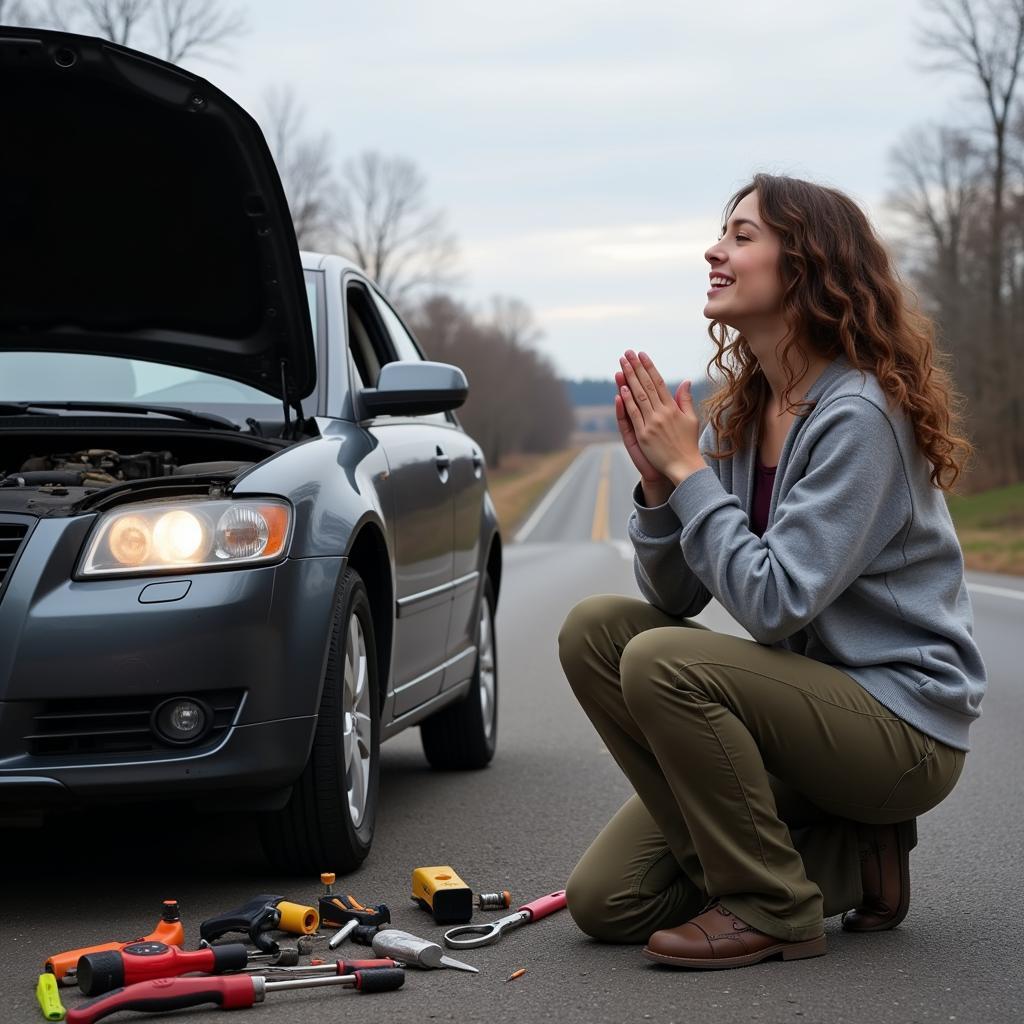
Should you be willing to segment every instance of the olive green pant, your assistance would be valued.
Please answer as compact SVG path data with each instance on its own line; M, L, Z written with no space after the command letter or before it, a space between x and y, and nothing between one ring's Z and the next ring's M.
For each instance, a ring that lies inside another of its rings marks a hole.
M656 930L681 925L714 899L754 928L785 940L802 940L822 934L823 918L856 906L862 895L857 822L884 824L915 818L939 803L953 789L963 767L964 752L942 744L899 719L841 670L798 654L712 631L690 620L674 618L642 600L615 595L596 595L579 602L566 617L558 636L560 662L575 695L635 791L586 850L567 882L567 904L578 926L598 940L642 943Z

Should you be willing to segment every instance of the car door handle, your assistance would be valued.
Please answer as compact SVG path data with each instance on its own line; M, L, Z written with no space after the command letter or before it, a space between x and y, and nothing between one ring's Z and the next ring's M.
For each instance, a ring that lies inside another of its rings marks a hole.
M473 449L472 458L472 463L474 471L474 476L478 478L480 477L482 471L483 461L481 454L477 451Z
M438 445L434 447L436 451L435 462L437 469L443 473L447 471L450 465L450 457L446 455L441 447Z

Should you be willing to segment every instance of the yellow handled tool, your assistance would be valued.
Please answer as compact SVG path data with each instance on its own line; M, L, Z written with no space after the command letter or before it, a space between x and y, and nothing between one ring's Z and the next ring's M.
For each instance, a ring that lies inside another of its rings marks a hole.
M37 984L36 996L43 1014L48 1021L59 1021L64 1020L66 1012L58 994L57 980L53 973L48 971L40 974Z
M412 899L425 909L432 913L436 923L458 923L471 921L473 910L473 893L450 865L419 867L412 871Z

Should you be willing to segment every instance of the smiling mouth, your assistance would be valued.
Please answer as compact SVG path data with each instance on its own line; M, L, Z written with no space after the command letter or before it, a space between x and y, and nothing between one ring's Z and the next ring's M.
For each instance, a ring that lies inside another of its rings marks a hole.
M732 285L734 281L724 277L716 277L711 278L711 286L708 290L707 294L711 295L719 292Z

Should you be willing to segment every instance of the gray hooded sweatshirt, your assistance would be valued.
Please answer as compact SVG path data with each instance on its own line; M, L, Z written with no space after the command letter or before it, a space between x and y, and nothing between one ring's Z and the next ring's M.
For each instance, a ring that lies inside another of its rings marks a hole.
M901 719L949 746L968 750L968 727L978 716L986 682L985 668L973 635L973 620L960 546L942 492L929 481L930 464L917 447L909 418L890 406L874 375L855 370L842 355L824 370L805 396L814 408L793 421L778 462L767 527L759 538L749 526L758 434L734 456L716 461L706 454L717 447L711 423L703 431L699 447L708 465L682 481L663 505L647 508L638 482L627 529L634 548L634 570L640 591L651 604L678 618L697 615L713 597L760 643L793 651L843 670Z

